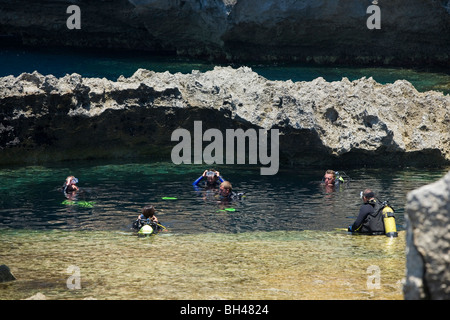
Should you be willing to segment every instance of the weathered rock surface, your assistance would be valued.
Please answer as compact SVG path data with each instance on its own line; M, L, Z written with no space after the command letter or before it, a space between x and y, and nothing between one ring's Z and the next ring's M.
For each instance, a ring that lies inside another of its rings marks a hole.
M348 0L199 0L118 0L98 1L76 0L69 1L55 0L34 1L30 0L0 0L0 36L7 36L1 41L12 40L21 44L41 46L58 45L80 47L137 49L158 52L171 52L186 55L233 61L280 60L326 63L413 65L449 65L450 39L450 11L448 1L422 0L399 1L401 0L379 1L381 13L381 30L368 30L366 23L370 15L366 12L372 1ZM77 4L81 10L81 30L70 30L65 26L69 15L65 11L70 4Z
M43 293L39 292L37 293L36 294L25 299L23 300L47 300L47 298Z
M129 78L120 77L116 82L105 79L87 78L74 74L59 78L34 73L0 78L0 163L13 163L86 158L156 156L170 159L170 151L176 143L170 141L173 130L181 127L192 131L194 120L203 120L203 130L210 128L224 129L249 128L280 129L280 153L282 161L299 164L382 165L438 165L450 162L450 97L437 92L419 93L408 81L397 81L393 84L382 85L371 79L364 78L352 82L345 78L337 82L328 82L320 77L311 82L269 81L248 68L217 67L211 71L203 73L194 71L190 74L157 73L141 69Z
M434 183L420 188L409 193L407 199L406 211L407 225L407 266L406 282L404 286L404 299L450 299L450 171L445 177Z
M12 274L8 266L4 265L0 265L0 283L10 281L16 280L15 276Z

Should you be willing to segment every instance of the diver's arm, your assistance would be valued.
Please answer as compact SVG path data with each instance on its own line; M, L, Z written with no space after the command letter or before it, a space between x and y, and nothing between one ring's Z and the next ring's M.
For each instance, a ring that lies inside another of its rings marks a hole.
M202 174L198 179L194 181L192 185L195 186L197 186L199 182L203 179L204 176Z
M370 212L370 208L367 206L365 205L361 206L361 207L357 218L353 224L350 228L349 231L355 232L359 229Z
M223 178L220 174L220 172L216 170L215 173L218 178L221 184L222 183L225 181Z

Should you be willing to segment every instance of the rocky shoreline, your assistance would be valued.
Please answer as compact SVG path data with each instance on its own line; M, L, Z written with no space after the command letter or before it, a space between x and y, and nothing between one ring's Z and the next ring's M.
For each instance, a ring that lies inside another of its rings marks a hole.
M436 166L450 164L450 97L437 92L418 92L409 82L402 80L384 86L369 78L331 82L318 78L310 82L270 81L260 76L249 68L216 67L213 71L184 74L161 73L140 69L130 78L120 77L117 81L95 78L84 78L77 74L67 75L61 78L35 73L0 78L0 164L30 164L49 161L104 158L150 158L170 161L170 151L176 143L170 140L172 132L178 128L185 128L192 132L194 121L202 121L204 130L214 128L224 131L229 128L248 128L280 129L280 160L282 164L297 165L382 166Z

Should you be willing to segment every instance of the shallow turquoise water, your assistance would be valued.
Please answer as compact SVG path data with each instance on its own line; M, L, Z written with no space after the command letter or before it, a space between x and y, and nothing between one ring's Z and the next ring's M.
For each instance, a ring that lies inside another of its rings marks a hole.
M0 284L0 299L24 299L41 292L49 299L143 299L207 299L402 299L402 281L405 270L405 248L404 209L407 192L441 178L450 168L430 169L347 169L346 174L352 179L339 190L327 191L319 184L324 171L284 169L274 176L259 176L259 167L245 166L218 166L224 177L232 182L234 190L247 193L243 200L222 205L210 192L196 191L191 184L205 168L198 165L175 165L169 162L113 163L86 161L74 163L68 162L43 166L0 167L0 263L8 266L18 280ZM392 239L382 236L356 236L347 234L346 227L354 221L360 205L359 192L367 187L373 188L382 200L389 199L395 209L399 237ZM130 228L143 206L151 203L156 207L158 220L169 230L146 238L140 238ZM92 207L63 204L66 199L60 188L67 175L78 177L80 190L76 200L92 202ZM70 289L67 284L74 266L80 271L81 289ZM375 288L368 285L368 269L376 267L383 281ZM178 200L162 200L164 196L176 197ZM233 212L221 210L227 207L236 208Z
M162 221L175 233L201 233L206 232L237 233L253 231L300 230L322 230L326 231L348 226L353 221L361 203L359 197L360 191L368 187L377 190L380 200L389 200L398 213L397 224L402 228L404 207L407 192L437 179L445 173L447 169L429 169L425 171L414 169L395 170L389 169L364 169L346 170L351 180L338 190L330 193L320 185L323 171L284 169L274 176L261 176L257 166L223 166L219 168L224 178L232 182L234 191L247 193L242 200L226 204L219 203L212 192L194 190L191 184L205 169L199 165L175 165L170 162L138 163L107 163L86 161L74 163L63 163L44 166L13 167L0 169L0 228L20 229L25 227L39 230L58 229L91 230L129 230L130 224L146 204L154 204ZM60 189L66 177L73 174L78 178L81 190L74 200L92 202L92 207L63 204L66 199ZM227 207L234 208L236 212L220 211ZM178 200L163 200L162 197L176 197Z

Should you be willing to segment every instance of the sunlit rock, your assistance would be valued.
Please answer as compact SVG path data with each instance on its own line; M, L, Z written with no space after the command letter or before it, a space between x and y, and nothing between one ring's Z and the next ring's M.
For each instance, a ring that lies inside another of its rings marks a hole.
M450 96L437 92L418 92L408 81L400 80L392 84L381 85L371 78L352 81L345 78L340 81L328 82L321 77L309 82L270 81L247 68L216 67L213 71L182 74L161 73L140 69L130 78L120 77L117 81L95 78L84 78L77 74L67 75L61 78L35 73L0 78L0 149L0 163L12 163L72 159L124 157L155 157L167 160L174 145L170 140L171 134L177 127L192 130L194 121L202 120L204 129L215 128L220 130L242 128L280 129L280 162L301 165L361 165L384 166L407 165L442 165L450 162Z

